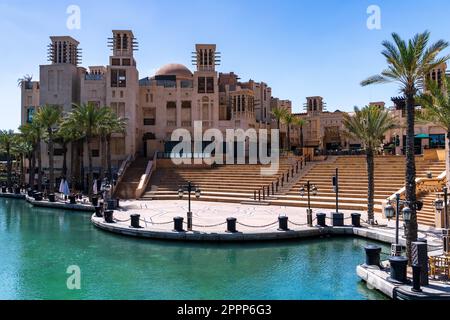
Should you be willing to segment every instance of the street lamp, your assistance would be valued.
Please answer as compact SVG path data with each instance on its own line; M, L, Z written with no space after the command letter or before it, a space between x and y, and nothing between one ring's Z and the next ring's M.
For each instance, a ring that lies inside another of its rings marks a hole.
M302 198L306 195L304 194L307 193L308 201L307 218L307 222L309 227L312 227L313 224L311 204L311 192L315 197L318 193L318 189L316 185L312 185L309 180L300 190L300 195Z
M180 199L183 199L185 191L188 193L188 202L187 223L187 227L188 231L192 231L193 223L193 215L191 209L191 195L194 191L195 195L195 196L198 200L201 196L201 190L198 188L193 186L191 182L189 181L187 186L182 186L178 191L178 195Z
M441 215L443 210L444 210L444 219L443 234L444 250L445 254L449 254L450 252L450 231L448 228L448 188L444 186L443 191L444 200L443 200L439 198L435 201L435 206L437 211L439 215Z
M395 244L392 244L392 246L391 251L393 256L401 256L401 247L399 241L399 226L400 210L400 206L401 204L405 204L408 202L404 201L400 201L400 194L396 194L396 208L393 207L391 202L390 200L388 204L385 208L384 211L385 217L389 220L391 220L395 215L396 219L396 233ZM409 209L409 220L411 216L411 211L410 209L405 207L402 211L403 215L404 213L405 215L405 209ZM406 219L404 215L404 219L406 223ZM408 212L406 212L407 216Z

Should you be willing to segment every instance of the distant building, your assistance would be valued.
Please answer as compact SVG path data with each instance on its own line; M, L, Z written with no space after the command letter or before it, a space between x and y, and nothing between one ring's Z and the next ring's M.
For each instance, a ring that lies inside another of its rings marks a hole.
M194 121L201 121L204 130L211 128L219 128L224 134L227 129L272 129L272 90L266 83L253 81L241 82L236 73L218 73L216 69L220 62L220 56L214 44L196 44L193 56L194 72L182 64L172 63L163 66L153 75L140 79L134 54L138 44L133 32L129 30L114 30L108 44L112 51L108 66L91 66L87 69L79 66L81 57L78 41L70 37L51 37L48 60L50 64L40 66L40 78L38 82L23 83L22 88L22 124L30 122L34 113L40 106L49 105L59 106L64 112L70 112L74 104L86 103L111 107L118 116L129 119L126 134L114 134L111 144L112 158L116 169L129 155L151 157L157 152L170 152L179 141L171 141L172 132L179 128L187 129L193 133ZM100 164L101 140L93 140L92 153L95 169L99 170ZM77 150L74 144L68 150L69 167L75 154L83 153L87 164L87 150ZM57 145L55 149L55 169L61 171L62 165L61 146ZM48 168L47 146L43 146L43 167ZM292 110L291 101L275 99L282 105Z

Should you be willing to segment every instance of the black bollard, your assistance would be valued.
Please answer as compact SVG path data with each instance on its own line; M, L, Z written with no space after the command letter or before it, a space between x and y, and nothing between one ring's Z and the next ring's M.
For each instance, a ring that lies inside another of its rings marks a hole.
M351 215L352 221L352 226L357 228L361 227L361 214L356 213L352 213Z
M94 207L97 206L98 206L98 198L97 196L93 196L91 200L91 202Z
M109 224L114 223L114 211L110 210L104 212L104 218L105 222Z
M55 194L49 194L48 197L49 202L53 203L56 202L56 198Z
M109 210L114 210L116 209L117 201L113 199L109 199L107 202L108 211Z
M34 199L37 201L41 201L43 200L43 196L42 192L38 192L34 194Z
M1 188L2 192L3 193L7 193L7 187L4 186Z
M225 232L232 233L236 233L237 231L236 227L237 221L237 219L235 218L228 218L227 221L227 231Z
M180 217L176 217L172 220L174 220L174 231L177 232L184 232L183 225L184 222L184 218Z
M425 238L425 243L424 240L418 240L418 242L413 242L412 245L412 261L413 265L416 265L421 267L421 274L422 272L420 283L423 287L429 285L429 280L428 275L429 269L428 246Z
M333 213L332 216L332 223L333 227L343 227L344 225L344 214L340 213Z
M141 228L140 225L140 215L138 214L132 214L131 216L130 214L131 222L131 227L134 228L138 229Z
M381 261L380 256L382 249L381 247L374 245L369 245L365 247L366 257L366 266L372 266L381 267Z
M21 194L21 188L19 187L15 187L14 189L14 193L17 195Z
M289 226L288 228L289 220L287 216L281 216L278 218L279 222L279 231L289 231Z
M120 200L118 197L116 200L116 208L120 208Z
M413 271L413 286L412 291L415 292L422 292L421 285L421 279L422 267L419 265L414 264L412 267Z
M401 257L395 256L397 257L391 257L389 260L391 268L390 271L390 276L388 280L394 283L398 283L403 284L407 283L407 271L408 259L405 257Z
M96 217L100 218L103 217L102 211L102 207L100 206L96 206L95 209L95 213Z
M70 195L69 198L70 204L76 204L76 196L74 195Z
M325 227L327 226L326 223L326 214L322 213L318 213L316 216L317 220L317 225L321 227Z

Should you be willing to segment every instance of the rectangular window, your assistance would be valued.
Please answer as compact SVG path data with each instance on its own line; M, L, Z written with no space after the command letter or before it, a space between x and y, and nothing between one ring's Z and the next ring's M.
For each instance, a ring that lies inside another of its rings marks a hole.
M149 103L149 94L146 94L146 103Z
M35 108L33 107L29 107L27 110L27 123L32 123L34 114L35 112Z
M123 59L122 61L122 65L125 66L131 66L131 59Z
M111 87L126 87L126 70L116 69L112 69L111 72Z
M204 77L199 77L198 80L198 93L206 93L206 78Z
M191 80L181 80L180 84L181 88L189 89L187 88L193 88L193 81Z
M214 79L213 77L209 77L208 76L206 85L207 89L207 93L214 93Z
M97 158L100 156L100 153L98 149L94 150L92 150L92 157Z
M434 135L430 135L430 148L433 149L445 148L445 134L438 134Z
M155 124L155 119L145 118L144 121L144 126L154 126Z
M113 58L111 62L112 66L120 66L120 59L117 58Z
M60 148L55 148L54 151L54 156L63 156L64 154L64 149Z

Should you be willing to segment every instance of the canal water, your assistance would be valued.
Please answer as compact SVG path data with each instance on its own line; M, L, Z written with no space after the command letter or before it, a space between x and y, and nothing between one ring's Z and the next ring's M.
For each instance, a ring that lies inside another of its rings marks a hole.
M349 299L353 300L386 299L380 293L370 290L356 277L355 267L364 261L364 247L368 242L364 240L351 238L334 238L289 242L249 244L203 244L158 242L117 236L95 229L90 222L90 214L35 208L21 200L0 199L0 299L169 299L173 300L188 299L234 299L238 300L257 299L272 299L301 300L326 299L335 300ZM76 266L81 272L80 282L81 290L68 290L67 281L70 276L67 271L70 266Z

